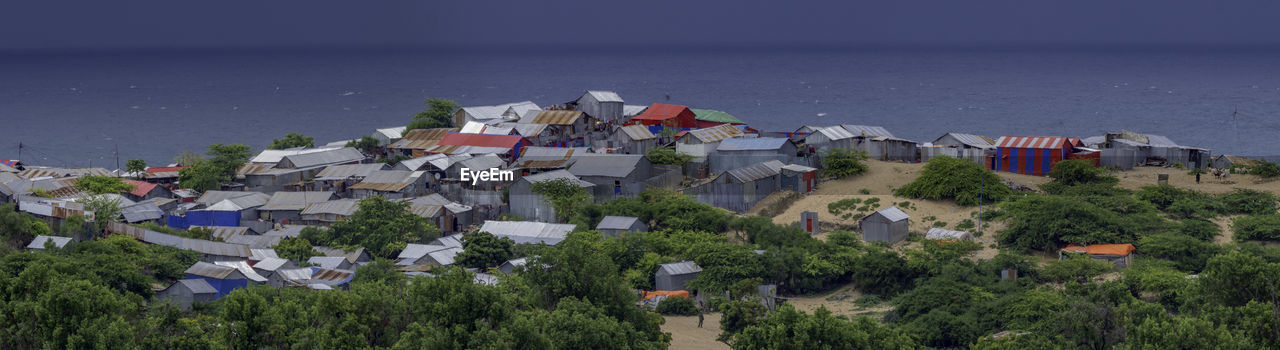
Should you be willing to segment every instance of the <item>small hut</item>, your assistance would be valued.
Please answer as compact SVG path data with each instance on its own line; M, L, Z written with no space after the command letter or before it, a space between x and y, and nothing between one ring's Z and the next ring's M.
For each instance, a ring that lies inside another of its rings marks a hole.
M863 241L874 242L883 242L896 243L906 239L908 235L908 223L909 215L894 206L877 211L865 217L858 222L863 236Z
M617 237L626 232L648 232L648 227L642 221L635 217L613 216L605 216L598 224L596 228L600 233L607 237Z
M696 278L702 269L697 264L692 261L683 261L674 263L662 264L655 274L655 284L656 290L688 290L687 283Z

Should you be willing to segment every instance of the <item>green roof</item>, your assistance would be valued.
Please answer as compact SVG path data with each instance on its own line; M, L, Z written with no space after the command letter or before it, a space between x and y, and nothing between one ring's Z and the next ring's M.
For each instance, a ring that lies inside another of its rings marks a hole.
M743 121L725 112L716 110L691 108L691 110L696 116L696 120L736 124L746 124Z

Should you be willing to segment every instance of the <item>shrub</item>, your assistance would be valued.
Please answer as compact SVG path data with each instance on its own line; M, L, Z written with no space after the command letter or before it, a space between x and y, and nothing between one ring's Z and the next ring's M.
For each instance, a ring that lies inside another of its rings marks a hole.
M1178 233L1164 233L1143 237L1136 246L1143 256L1159 258L1172 261L1178 269L1186 271L1198 271L1203 268L1208 258L1217 253L1218 247L1212 243L1201 240L1194 237Z
M857 152L841 148L830 148L822 152L822 163L824 175L837 179L860 174L867 170L867 166L862 161L868 158L864 152Z
M1221 202L1220 211L1226 214L1267 214L1276 212L1277 201L1277 197L1271 193L1246 189L1237 189L1231 193L1220 196Z
M655 311L664 315L674 315L689 316L698 314L698 310L692 299L687 297L667 297L658 304Z
M969 219L964 219L956 224L955 229L963 231L968 230L975 228L975 224L973 220Z
M1012 197L1014 191L1000 181L999 177L976 163L963 159L952 158L947 156L939 156L929 160L920 176L910 183L894 191L896 195L905 197L923 199L953 199L958 204L964 206L978 205L980 194L983 202L989 203L1002 201Z
M1180 233L1205 241L1210 241L1220 233L1220 230L1217 224L1209 221L1197 219L1188 219L1181 221L1182 225L1178 228Z
M864 195L869 195L870 193L869 189L863 188L859 190L858 193Z
M1043 272L1045 276L1055 281L1062 282L1074 281L1084 283L1101 274L1112 270L1114 265L1110 262L1093 259L1085 255L1073 255L1063 259L1050 262Z
M1280 239L1280 215L1271 214L1269 215L1257 215L1241 217L1234 220L1232 225L1235 238L1240 241L1249 240L1275 240Z
M947 222L939 221L932 223L933 228L934 227L941 228L945 228L948 224Z
M692 159L692 156L677 152L674 147L660 147L648 150L647 157L652 164L671 165L684 165Z
M1249 170L1249 174L1255 175L1267 179L1274 178L1280 175L1280 167L1276 163L1263 160L1259 160L1257 165L1255 165Z

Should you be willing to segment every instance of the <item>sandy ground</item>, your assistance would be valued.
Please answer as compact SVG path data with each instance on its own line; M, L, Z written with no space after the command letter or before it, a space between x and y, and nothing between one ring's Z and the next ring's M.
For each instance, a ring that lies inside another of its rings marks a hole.
M698 316L665 316L665 322L660 328L665 332L672 333L672 342L670 349L678 350L683 349L695 349L699 350L710 349L731 349L728 345L716 340L720 333L720 325L721 315L717 313L706 313L704 317L703 327L697 327Z

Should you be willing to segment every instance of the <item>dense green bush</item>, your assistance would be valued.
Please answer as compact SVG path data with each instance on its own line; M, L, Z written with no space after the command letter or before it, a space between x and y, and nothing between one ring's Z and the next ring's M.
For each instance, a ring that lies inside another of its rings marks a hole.
M1280 167L1275 162L1271 162L1264 160L1259 160L1258 163L1250 168L1249 173L1263 178L1274 178L1280 175Z
M674 297L668 297L659 302L655 310L657 312L664 315L669 315L688 316L697 315L699 312L693 300L687 297Z
M1110 262L1093 259L1086 255L1080 254L1074 254L1064 259L1050 262L1043 272L1046 277L1059 282L1075 282L1082 283L1087 282L1092 278L1112 270L1115 266Z
M674 147L658 147L649 150L646 156L652 164L667 165L683 165L689 162L693 157L689 155L677 152Z
M1045 196L1033 196L1002 204L1001 208L1009 219L1008 227L998 233L998 240L1003 245L1022 250L1033 249L1051 251L1068 243L1088 244L1099 243L1126 243L1135 242L1139 234L1132 218L1104 208L1096 204L1073 197L1049 195ZM1134 214L1143 219L1151 219L1148 215Z
M1172 261L1178 269L1186 271L1198 271L1203 268L1208 258L1218 253L1218 246L1208 242L1186 235L1178 233L1163 233L1144 237L1135 245L1143 257L1152 257Z
M965 206L978 205L980 194L984 203L993 203L1006 200L1013 196L1014 191L1003 183L998 176L972 161L944 156L939 156L929 160L920 176L908 184L894 191L895 195L911 198L930 199L954 199L957 204Z
M867 165L862 162L867 159L867 155L863 152L850 150L841 148L830 148L823 151L821 156L822 162L822 172L825 176L838 179L860 174L867 170Z
M1246 216L1235 219L1232 224L1233 231L1235 235L1235 239L1242 241L1247 240L1276 240L1280 239L1280 215L1271 214L1269 215L1260 215Z

